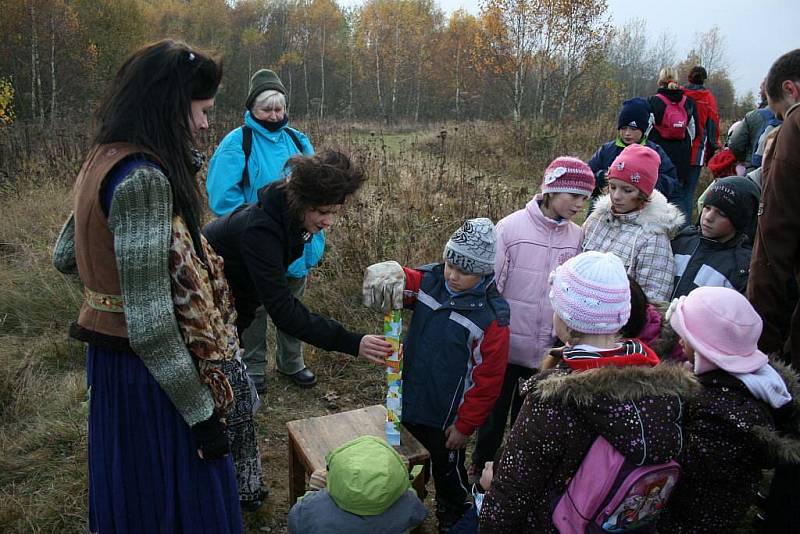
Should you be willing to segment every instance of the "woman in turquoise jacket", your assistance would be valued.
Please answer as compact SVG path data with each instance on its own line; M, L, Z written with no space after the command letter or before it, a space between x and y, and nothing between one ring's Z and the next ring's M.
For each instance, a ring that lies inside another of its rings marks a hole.
M298 153L309 155L315 153L311 143L304 134L289 127L286 111L286 90L277 75L271 70L261 69L252 76L247 100L243 126L228 133L218 147L210 161L206 186L210 209L218 216L223 216L243 205L257 203L257 191L264 186L285 176L285 164L290 157ZM242 335L245 361L248 373L255 383L257 390L263 393L265 388L267 314L261 306L251 326ZM277 331L277 370L290 377L297 386L312 387L316 382L316 377L305 365L300 341ZM320 231L306 246L304 255L288 267L287 278L295 296L300 298L304 291L308 270L319 262L324 251L325 240L324 233Z

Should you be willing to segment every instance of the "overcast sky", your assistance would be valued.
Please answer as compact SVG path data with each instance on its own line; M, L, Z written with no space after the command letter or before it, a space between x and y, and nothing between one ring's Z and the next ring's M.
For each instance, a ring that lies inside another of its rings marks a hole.
M691 47L696 33L706 31L715 25L719 27L726 41L726 56L730 74L738 96L752 90L757 93L760 82L765 76L772 62L783 53L800 47L800 0L667 0L657 3L638 0L608 0L608 14L615 26L621 26L627 21L634 18L644 18L653 41L665 30L675 36L679 60L684 58ZM435 0L446 13L462 8L474 14L479 13L479 0ZM361 5L363 0L342 0L345 5Z

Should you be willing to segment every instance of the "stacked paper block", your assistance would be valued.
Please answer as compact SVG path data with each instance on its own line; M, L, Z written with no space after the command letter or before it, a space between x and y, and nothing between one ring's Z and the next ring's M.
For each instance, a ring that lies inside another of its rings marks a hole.
M391 355L386 358L386 365L387 391L386 398L387 420L385 424L386 439L390 445L400 445L400 425L402 413L402 347L401 343L402 327L402 310L391 310L384 316L384 331L385 339L392 345L393 351Z

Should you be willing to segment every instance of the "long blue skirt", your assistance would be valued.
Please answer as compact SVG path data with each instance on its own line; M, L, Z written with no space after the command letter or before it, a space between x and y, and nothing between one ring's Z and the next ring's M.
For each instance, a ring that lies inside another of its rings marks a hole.
M167 396L138 357L133 352L122 352L89 345L87 352L87 380L90 387L89 440L89 512L90 532L101 534L165 533L241 533L243 529L234 467L230 456L216 461L201 460L196 453L197 446L188 426Z

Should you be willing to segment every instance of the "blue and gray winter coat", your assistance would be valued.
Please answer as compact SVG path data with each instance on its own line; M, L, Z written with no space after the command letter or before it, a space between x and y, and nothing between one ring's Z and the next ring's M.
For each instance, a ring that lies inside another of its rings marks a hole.
M406 297L404 306L415 310L404 344L402 420L445 430L451 424L464 435L469 435L483 424L499 396L507 364L509 339L510 307L497 290L493 275L486 277L482 283L470 290L452 295L446 287L442 263L413 269L405 268L406 288L416 297Z

